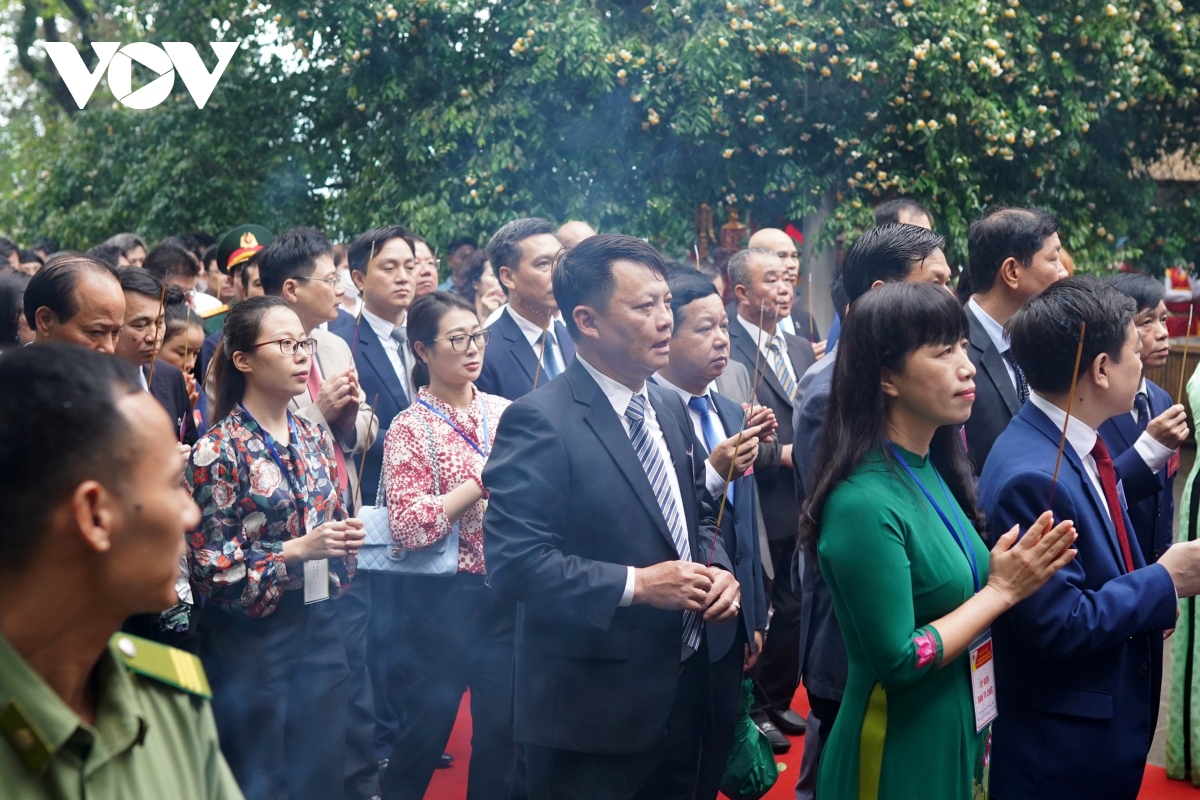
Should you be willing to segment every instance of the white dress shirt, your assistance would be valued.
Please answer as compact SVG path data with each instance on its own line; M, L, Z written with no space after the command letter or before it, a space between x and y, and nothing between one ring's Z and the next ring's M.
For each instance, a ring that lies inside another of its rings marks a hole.
M1009 338L1003 326L988 314L976 301L973 295L968 301L967 305L974 313L984 328L997 350L1001 354L1005 369L1012 385L1016 390L1016 376L1007 354L1010 348Z
M401 347L399 342L392 338L393 331L399 327L406 337L406 326L402 325L398 326L385 319L374 314L364 307L362 311L362 320L366 321L379 340L410 402L415 402L415 393L411 385L410 358L410 353L401 354Z
M670 467L674 462L655 412L649 398L645 383L637 392L645 401L645 423L647 432L658 451L663 464L667 466L668 487L680 522L686 527L686 513L681 491L675 470ZM631 430L631 424L625 413L634 394L630 389L597 370L577 353L576 358L597 383L611 404L628 436ZM724 481L706 461L706 486L715 497L724 491ZM635 567L628 566L625 588L619 606L628 606L632 603L635 585ZM715 485L710 482L716 477Z
M778 329L784 332L794 336L796 335L795 323L792 317L790 315L779 318L777 322Z
M789 349L781 331L778 326L773 336L738 314L737 320L756 342L762 355L766 361L767 368L774 370L772 363L771 342L776 341L783 356L782 361L791 376L793 385L797 385L799 377L794 366L791 361Z
M1165 466L1175 452L1159 442L1150 435L1148 431L1142 432L1133 446L1145 464L1156 474ZM1143 376L1138 392L1146 397L1148 404L1149 396L1146 380ZM1130 413L1135 422L1137 421L1137 411L1136 406Z
M542 328L523 317L509 305L506 311L518 326L533 350L536 359L542 352L540 340L544 332ZM546 350L547 355L552 353L558 367L556 374L560 374L564 371L566 366L561 347L558 341L558 332L554 329L557 316L551 320L550 327L554 340L553 346L547 345Z
M1106 500L1106 496L1103 488L1095 461L1091 454L1098 437L1097 432L1072 415L1067 428L1067 441L1081 459L1087 474L1099 497ZM1035 391L1030 392L1030 401L1048 417L1055 426L1061 431L1067 419L1066 412L1041 396ZM1106 501L1101 505L1111 521L1111 515Z
M697 396L673 384L660 374L655 374L655 379L663 388L671 390L680 396L687 410L695 435L700 442L705 443L701 415L689 405L690 401ZM717 437L720 442L730 436L725 430L715 407L715 402L711 399L710 394L716 391L715 382L709 384L702 396L708 405L710 412L710 418Z

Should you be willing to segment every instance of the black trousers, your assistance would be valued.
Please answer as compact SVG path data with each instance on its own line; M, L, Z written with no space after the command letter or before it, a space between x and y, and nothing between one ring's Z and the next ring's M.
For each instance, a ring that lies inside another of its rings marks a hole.
M379 794L378 764L374 748L376 717L372 686L368 669L368 627L372 610L370 580L370 573L360 571L355 576L346 595L335 601L345 646L350 677L347 716L347 737L345 750L346 768L345 792L348 800L366 800Z
M303 606L302 591L289 591L273 614L258 619L228 613L206 604L201 629L200 657L213 690L212 705L222 751L247 800L340 800L344 795L347 690L349 673L334 600Z
M800 619L802 593L794 562L797 542L793 539L768 541L775 573L770 592L770 602L773 610L762 653L756 667L755 684L756 708L781 712L788 711L799 684Z
M403 693L405 714L399 738L381 782L385 800L421 800L449 738L464 691L469 688L473 731L466 800L504 800L512 791L515 754L512 717L515 604L500 597L485 584L484 576L462 573L452 577L407 576L405 580L402 635L409 650L402 673L408 683L391 682L392 691Z
M810 691L808 698L810 705L807 730L805 734L804 751L802 756L795 794L797 800L810 800L814 798L821 754L829 736L841 704L840 700L833 700L813 695Z
M657 746L645 752L630 754L591 754L525 744L530 800L692 800L697 784L704 731L711 724L710 703L710 667L705 645L681 665L681 671L667 728Z
M395 692L389 688L389 680L397 676L403 659L404 641L400 634L402 621L398 613L403 603L403 575L388 573L370 573L371 609L368 628L367 659L375 710L375 728L374 753L376 761L387 759L399 738L400 722L403 716L403 707L398 705L400 692Z
M743 618L739 615L737 620L738 634L726 655L710 664L710 682L712 698L712 724L708 729L703 742L698 781L695 796L695 800L714 800L717 796L733 743L741 697L741 690L747 640Z

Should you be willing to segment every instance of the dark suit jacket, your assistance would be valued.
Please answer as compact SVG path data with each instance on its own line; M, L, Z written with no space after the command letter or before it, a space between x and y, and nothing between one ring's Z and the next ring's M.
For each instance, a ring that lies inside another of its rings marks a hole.
M1016 387L1008 376L1003 356L998 350L976 315L969 305L964 307L969 321L970 335L969 358L978 371L975 377L976 393L970 416L965 425L968 453L975 475L980 474L995 441L1020 409Z
M820 331L806 309L800 308L798 303L794 305L790 315L798 337L814 343L822 340Z
M183 430L182 443L192 445L199 439L185 382L181 370L158 359L154 365L153 381L149 385L150 392L166 410L171 419L176 436L180 435L181 425ZM144 367L143 371L149 378L149 367Z
M360 385L369 402L378 403L374 405L379 423L379 432L365 458L362 476L362 502L367 505L374 505L380 479L386 432L395 416L410 405L411 399L407 397L402 383L377 336L369 324L355 325L341 324L334 332L348 344L353 352ZM411 363L411 353L408 357Z
M212 358L218 345L222 338L223 331L219 330L205 337L197 363L196 374L200 376L201 383L204 384Z
M799 509L794 490L793 470L776 463L765 468L755 467L756 476L768 540L795 539L798 529ZM759 359L760 380L757 395L758 403L770 407L774 412L779 426L776 436L781 447L792 443L793 427L793 405L765 357ZM756 362L757 344L738 320L732 318L729 327L731 346L731 357L744 365L752 376ZM811 344L806 340L784 333L784 337L797 381L816 360Z
M848 664L844 641L835 614L831 594L819 570L815 548L805 547L801 553L800 672L808 693L826 700L841 701L846 687ZM801 508L815 484L819 466L816 462L816 453L830 395L837 354L835 350L826 354L819 370L810 370L811 381L807 387L795 413L793 437L796 497Z
M1135 798L1141 782L1159 701L1156 676L1161 672L1162 631L1176 625L1176 594L1166 569L1156 564L1145 566L1140 548L1131 548L1135 570L1127 573L1104 498L1093 486L1076 451L1066 446L1051 509L1056 520L1074 520L1078 555L1035 593L1001 617L993 625L999 717L994 726L991 779L993 796L1026 800L1060 800L1064 798ZM995 443L979 482L979 496L994 537L1017 524L1027 527L1047 508L1061 430L1036 406L1028 402ZM1134 530L1124 511L1126 530Z
M484 520L484 545L490 583L501 595L519 601L515 646L515 737L518 742L585 753L641 753L655 746L666 733L680 671L683 612L661 610L642 604L619 608L629 566L645 567L678 558L663 516L630 439L607 397L577 359L560 377L510 405L501 418L492 451L482 476L491 498ZM715 507L704 488L704 456L679 397L651 383L647 390L670 450L683 498L692 556L702 564L715 546L713 564L731 569L719 537L714 538Z
M538 353L530 344L517 324L506 310L489 328L493 334L485 351L481 373L475 384L480 391L501 396L514 401L532 391L534 378L539 366ZM563 322L555 322L554 335L558 342L565 362L564 367L572 362L575 352L574 345ZM538 387L544 386L548 381L544 373L538 376Z

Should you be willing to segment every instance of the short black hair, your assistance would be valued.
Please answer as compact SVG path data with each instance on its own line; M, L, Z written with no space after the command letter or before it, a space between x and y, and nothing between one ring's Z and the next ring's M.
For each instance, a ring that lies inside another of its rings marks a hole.
M14 270L0 272L0 350L21 345L18 335L20 318L23 314L23 297L30 278L26 273Z
M1104 279L1107 284L1128 297L1132 298L1136 304L1136 313L1157 308L1164 299L1164 286L1162 282L1146 274L1140 273L1119 273Z
M204 248L200 243L189 234L178 236L170 236L159 242L158 246L169 245L182 249L191 254L202 268L203 264Z
M388 241L398 238L404 240L415 255L415 241L412 234L403 226L398 224L379 227L366 231L355 238L348 248L347 253L347 259L349 268L352 272L356 271L365 276L369 261L375 253L379 252Z
M117 282L116 270L106 264L82 253L64 251L54 254L31 279L24 293L24 313L30 329L36 329L36 311L43 306L49 308L60 321L64 322L74 317L79 311L76 293L79 277L84 272L109 276Z
M708 296L719 296L716 286L710 280L699 273L691 270L671 274L668 278L668 285L672 298L671 303L674 325L674 331L678 331L684 320L683 309L692 302Z
M45 259L32 250L22 249L18 251L18 258L21 264L27 263L36 262L40 265L45 263Z
M122 252L117 246L109 244L95 245L87 249L86 254L91 257L102 262L115 269L120 266L120 261L123 256Z
M1108 354L1113 361L1119 362L1128 336L1128 328L1136 312L1135 302L1103 281L1089 276L1072 276L1053 283L1039 294L1029 299L1007 323L1013 357L1024 372L1031 388L1043 394L1060 394L1069 391L1082 322L1086 322L1085 340L1080 365L1080 373L1086 372L1100 353Z
M13 253L19 253L19 248L13 241L0 235L0 262L7 262Z
M44 238L38 238L33 244L31 250L41 250L47 254L47 256L58 251L58 245L50 239L42 237Z
M478 245L476 239L470 236L460 236L450 242L446 249L447 256L453 255L460 247L469 246L473 249L478 249Z
M0 571L11 575L26 567L42 545L46 529L59 504L84 480L97 480L109 487L129 470L131 425L116 405L120 396L140 391L134 368L122 360L74 345L47 343L33 347L17 348L0 357L0 503L5 508L22 510L0 516Z
M580 305L588 305L598 309L607 307L615 287L612 269L613 263L618 260L628 260L643 264L665 280L667 276L667 267L657 250L642 240L635 237L621 234L599 234L586 239L573 249L564 254L554 267L552 278L554 294L571 338L578 341L580 333L573 317L573 310Z
M332 257L333 247L331 242L322 232L310 227L298 227L284 232L275 238L273 242L258 253L259 275L265 294L276 296L281 294L284 283L289 279L299 277L310 277L315 269L315 259L324 256Z
M198 230L187 232L184 236L193 240L199 245L202 251L218 243L216 237L206 231ZM213 256L215 259L215 249Z
M1041 209L998 206L988 209L982 217L968 227L968 266L970 285L975 292L986 293L992 289L1001 266L1008 258L1014 258L1024 266L1029 266L1033 257L1042 247L1046 239L1059 231L1059 223L1054 215Z
M555 233L554 227L548 220L541 218L521 218L504 224L491 238L486 248L489 259L498 277L501 267L507 266L511 269L518 269L522 252L520 244L525 239L538 235Z
M181 276L189 278L194 278L200 275L201 268L197 259L191 252L168 241L164 241L149 251L141 267L153 274L161 280L165 281L172 276Z
M944 248L945 238L924 228L907 224L890 223L865 230L846 252L841 270L841 281L848 303L852 304L878 281L886 283L901 282L935 250Z
M249 269L253 267L258 270L259 264L259 260L262 250L260 249L249 257L230 268L231 272L236 271L244 292L248 292L250 280L249 275ZM260 284L261 282L261 272L260 274Z
M490 263L485 249L476 249L468 258L464 269L454 278L455 282L454 288L456 292L473 304L476 299L476 292L474 284L482 279L484 268Z
M875 226L898 223L900 214L906 211L910 214L924 214L932 223L932 215L922 204L910 197L900 197L880 203L874 210Z
M117 268L117 276L123 292L135 293L156 299L163 297L163 282L152 272L139 267L128 267Z

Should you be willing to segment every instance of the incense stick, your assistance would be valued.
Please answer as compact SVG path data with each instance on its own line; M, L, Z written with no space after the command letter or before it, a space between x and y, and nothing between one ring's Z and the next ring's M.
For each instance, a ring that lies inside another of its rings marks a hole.
M352 507L350 510L351 514L355 513L361 502L362 484L365 465L365 461L369 447L364 447L360 460L358 472L358 480L354 494ZM376 418L376 404L380 394L376 393L371 404L371 413L368 424L368 435L373 424ZM378 497L375 502L378 503Z
M351 356L353 361L359 339L359 331L365 306L365 294L366 280L369 273L370 263L373 258L375 245L372 241L370 253L364 269L364 288L361 293L359 307L354 331L355 331L354 339L351 350Z
M1048 502L1048 509L1052 506L1062 458L1066 442L1073 401L1077 386L1077 382L1086 333L1086 322L1082 322L1074 365L1074 370L1071 379L1066 411L1066 417L1057 453Z
M1181 365L1181 373L1179 383L1179 387L1175 397L1175 404L1181 404L1187 375L1187 361L1190 345L1190 340L1192 332L1192 326L1194 310L1195 306L1193 304L1189 309L1189 317L1187 330L1185 336L1185 342L1183 358Z
M813 310L813 276L811 270L808 276L807 296L809 323L810 343L816 345L815 336Z
M712 559L715 553L716 542L720 534L720 528L728 498L728 487L732 480L733 473L736 463L736 457L750 418L753 413L760 379L761 343L762 328L765 312L765 303L760 301L759 331L756 337L756 353L755 364L749 408L745 415L736 439L733 456L725 480L725 487L719 505L716 521L713 541L707 561L705 566L711 566Z
M160 303L155 321L156 331L156 338L155 347L149 367L149 375L147 381L147 387L152 386L155 366L160 347L157 338L158 327L162 323L165 304L165 297L167 289L167 284L164 280L160 299Z
M188 337L190 329L190 311L189 315L185 317L184 338L185 336L185 348L183 358L183 368L182 372L185 377L185 388L186 386L186 377L188 373L187 366L188 354L189 350L188 348L189 342ZM191 403L189 403L189 410L181 421L179 432L179 442L183 443L188 418L191 414ZM199 392L200 387L197 387Z

